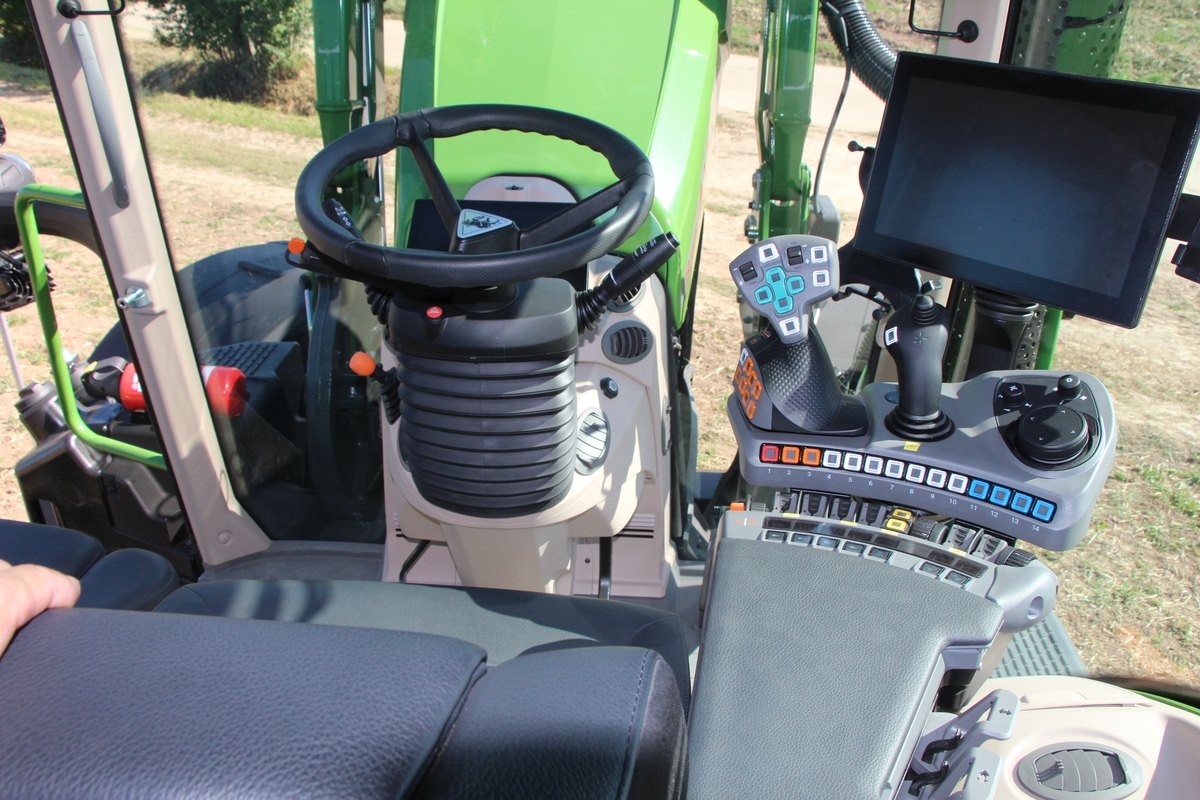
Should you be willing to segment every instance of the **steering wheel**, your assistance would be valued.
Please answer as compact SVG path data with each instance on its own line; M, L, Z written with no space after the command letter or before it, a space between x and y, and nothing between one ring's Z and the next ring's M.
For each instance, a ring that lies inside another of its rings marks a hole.
M332 270L341 276L383 288L400 289L414 284L440 288L467 288L502 285L557 275L608 253L632 236L648 217L654 194L653 171L648 157L626 136L597 122L561 111L517 105L481 104L424 109L390 117L347 133L320 151L303 170L297 183L295 203L298 221L310 244ZM463 224L470 224L454 197L425 144L425 140L488 130L518 131L548 135L583 145L605 156L617 180L611 185L577 202L527 230L510 232L508 251L477 254L449 253L388 247L365 242L328 217L322 209L322 195L332 179L354 161L380 156L402 146L410 150L444 226L453 240ZM572 235L574 231L612 210L612 215L601 224Z

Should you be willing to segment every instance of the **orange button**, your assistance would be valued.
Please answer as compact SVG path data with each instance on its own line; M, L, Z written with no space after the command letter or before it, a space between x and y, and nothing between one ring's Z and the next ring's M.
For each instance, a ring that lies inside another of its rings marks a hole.
M730 504L729 509L731 511L745 511L745 503L741 502L734 502Z
M805 448L803 452L803 463L807 466L819 466L821 462L821 450L814 448Z
M786 464L795 464L799 463L800 457L800 448L792 446L784 446L782 453L782 461Z

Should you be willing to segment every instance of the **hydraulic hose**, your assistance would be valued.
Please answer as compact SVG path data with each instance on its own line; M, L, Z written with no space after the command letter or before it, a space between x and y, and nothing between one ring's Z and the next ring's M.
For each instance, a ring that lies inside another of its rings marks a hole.
M877 96L886 101L890 92L897 56L896 50L882 37L869 16L862 0L822 0L821 9L832 37L839 51L861 81Z

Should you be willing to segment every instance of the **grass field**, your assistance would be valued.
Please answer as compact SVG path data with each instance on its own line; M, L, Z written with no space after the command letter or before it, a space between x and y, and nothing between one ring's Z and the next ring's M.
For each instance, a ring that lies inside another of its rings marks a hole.
M1141 327L1127 332L1077 318L1063 327L1057 364L1097 374L1110 388L1122 424L1117 466L1098 506L1090 538L1069 554L1042 554L1063 580L1058 610L1090 668L1098 672L1148 674L1200 685L1194 667L1200 663L1200 397L1193 378L1200 373L1200 287L1178 280L1167 267L1159 272ZM139 101L156 181L176 262L181 266L216 250L295 235L292 186L301 167L321 146L315 116L159 92L143 94ZM724 400L741 340L735 298L725 265L745 246L740 229L757 156L751 114L722 114L718 119L706 180L706 231L697 305L696 387L702 415L701 466L724 469L733 453L732 437L724 418ZM1117 67L1121 77L1200 86L1200 9L1190 0L1135 0ZM42 183L77 186L53 101L42 72L0 64L0 111L11 136L5 150L28 158ZM96 260L81 248L51 240L47 249L59 287L54 296L69 351L87 353L116 320L108 285ZM17 390L6 369L0 372L0 516L24 516L11 468L31 445L12 409ZM48 378L36 317L31 306L9 315L26 381ZM869 0L882 30L904 48L932 49L929 40L906 33L907 4L901 0ZM760 4L736 1L731 18L734 50L756 51ZM129 44L138 68L146 72L181 56L141 43ZM921 1L920 22L936 23L931 4ZM395 107L395 73L390 74L389 107ZM850 135L837 133L833 146L844 149ZM822 57L837 59L831 43L825 41ZM852 208L843 208L852 230Z

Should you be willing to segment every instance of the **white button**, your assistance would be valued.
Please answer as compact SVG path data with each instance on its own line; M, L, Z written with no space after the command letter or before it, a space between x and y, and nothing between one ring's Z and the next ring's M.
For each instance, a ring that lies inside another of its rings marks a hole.
M858 472L862 469L863 459L863 455L856 453L844 453L842 468L846 470Z
M793 316L780 320L780 329L782 334L786 335L790 335L799 333L801 328L800 320L798 316Z
M926 470L924 466L916 464L909 464L905 475L905 479L910 482L921 483L924 481Z
M947 478L947 474L944 470L936 469L929 469L928 476L926 482L931 487L940 489L945 486Z
M951 491L963 495L966 491L970 480L966 476L955 474L950 476L947 487Z
M764 263L769 261L778 259L779 255L774 243L768 243L758 248L759 259Z
M905 468L905 463L897 460L888 460L885 470L886 476L890 478L899 479L904 476Z
M820 263L828 261L828 248L825 246L815 246L810 248L810 258L815 263ZM814 275L814 282L818 285L822 285L816 280L815 273ZM826 272L826 281L828 281L828 272Z
M827 468L833 469L837 469L841 466L842 458L842 453L838 451L825 450L822 465Z
M824 287L830 285L830 274L828 270L818 270L813 272L812 281L814 286L819 287Z
M885 330L885 344L890 345L895 344L898 340L898 327L892 327Z
M867 473L877 475L881 474L883 470L883 461L881 458L874 456L867 456L866 459L864 468Z

